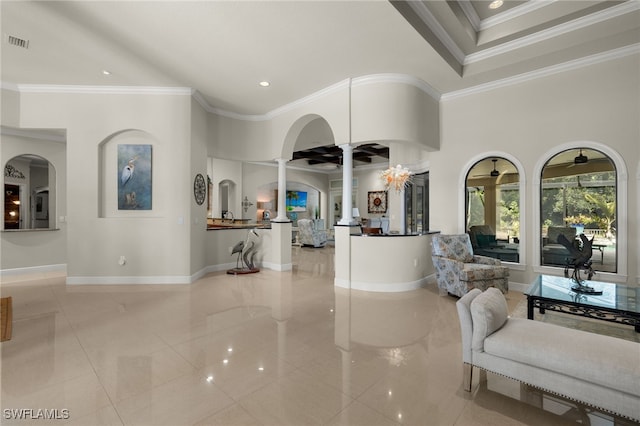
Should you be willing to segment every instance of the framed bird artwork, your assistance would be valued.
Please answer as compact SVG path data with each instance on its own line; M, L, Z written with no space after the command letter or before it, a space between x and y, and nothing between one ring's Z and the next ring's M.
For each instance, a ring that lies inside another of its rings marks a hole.
M144 144L121 144L117 146L118 196L118 210L152 210L152 145Z

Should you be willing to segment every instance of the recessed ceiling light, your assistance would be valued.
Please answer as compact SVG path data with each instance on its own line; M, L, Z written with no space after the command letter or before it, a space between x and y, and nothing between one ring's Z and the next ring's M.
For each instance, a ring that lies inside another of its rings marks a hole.
M111 75L111 72L107 70L104 70L102 71L103 75Z
M270 82L266 81L262 81L258 84L263 87L267 87L270 86Z
M489 4L489 8L492 9L496 9L500 8L503 4L503 0L494 0Z

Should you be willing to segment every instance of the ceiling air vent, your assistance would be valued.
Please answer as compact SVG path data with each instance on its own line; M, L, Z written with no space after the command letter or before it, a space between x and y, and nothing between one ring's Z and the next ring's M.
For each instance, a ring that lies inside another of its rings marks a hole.
M29 45L29 40L24 39L17 37L9 35L7 35L6 38L7 44L26 49L28 49Z

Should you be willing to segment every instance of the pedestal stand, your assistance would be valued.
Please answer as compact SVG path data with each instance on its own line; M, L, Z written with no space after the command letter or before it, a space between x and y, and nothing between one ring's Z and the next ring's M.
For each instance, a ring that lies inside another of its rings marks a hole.
M234 269L227 270L227 274L235 275L239 275L256 273L260 271L260 269L256 268L232 268Z

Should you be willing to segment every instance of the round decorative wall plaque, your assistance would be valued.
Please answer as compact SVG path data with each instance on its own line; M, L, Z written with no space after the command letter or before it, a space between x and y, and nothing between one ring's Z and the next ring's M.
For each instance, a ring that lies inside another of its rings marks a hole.
M195 200L198 205L202 205L205 199L206 195L206 183L204 178L202 174L198 173L195 177L194 182L194 194Z

